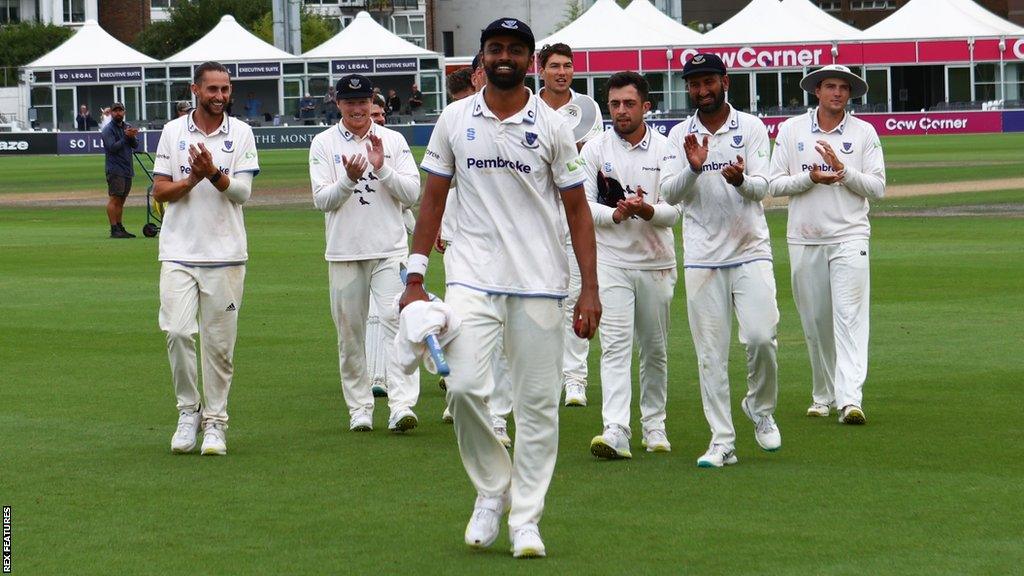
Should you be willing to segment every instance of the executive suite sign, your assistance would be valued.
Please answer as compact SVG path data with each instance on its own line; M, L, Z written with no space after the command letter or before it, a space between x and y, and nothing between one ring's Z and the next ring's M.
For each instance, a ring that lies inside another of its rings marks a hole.
M412 57L408 58L387 58L343 60L332 60L331 65L333 74L370 73L400 73L409 72L416 73L419 69L419 58Z
M143 78L142 67L112 67L110 68L92 68L58 69L54 70L54 81L58 83L67 84L71 83L76 84L103 82L107 83L130 82L141 82Z

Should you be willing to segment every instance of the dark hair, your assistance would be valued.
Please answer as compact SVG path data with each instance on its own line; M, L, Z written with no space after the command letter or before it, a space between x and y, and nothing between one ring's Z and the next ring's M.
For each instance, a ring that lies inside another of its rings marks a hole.
M230 72L225 66L218 62L212 61L208 61L196 67L194 74L193 81L195 84L199 84L203 78L204 72L211 71L222 72L229 75L230 79Z
M614 74L607 79L605 89L606 93L613 89L622 88L631 85L635 87L641 98L641 101L647 101L649 93L649 85L645 78L641 75L632 71L622 71Z
M472 68L461 68L447 76L446 81L449 95L453 95L464 91L473 89L472 80Z
M561 55L573 60L573 54L571 48L567 45L563 43L557 43L550 45L546 45L540 49L538 57L541 69L545 67L548 60L552 55Z

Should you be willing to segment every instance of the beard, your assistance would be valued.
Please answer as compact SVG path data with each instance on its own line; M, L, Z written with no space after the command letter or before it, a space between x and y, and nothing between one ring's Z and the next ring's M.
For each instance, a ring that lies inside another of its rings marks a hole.
M497 63L493 66L484 68L487 79L487 84L493 86L498 89L507 90L523 85L526 74L526 69L521 69L512 63L512 70L511 74L498 74L496 71Z
M715 95L712 103L702 106L698 104L698 110L705 114L709 114L717 112L724 105L725 99L725 90Z

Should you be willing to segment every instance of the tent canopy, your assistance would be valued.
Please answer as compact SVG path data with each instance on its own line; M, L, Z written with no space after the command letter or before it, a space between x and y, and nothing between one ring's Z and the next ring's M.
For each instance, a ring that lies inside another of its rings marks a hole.
M169 57L164 61L170 63L184 63L203 62L211 60L221 62L273 61L288 60L296 57L264 41L244 28L230 15L224 15L216 26L201 38L188 47Z
M96 21L90 19L70 38L53 50L25 66L27 68L57 68L81 66L96 66L100 64L106 66L152 64L158 61L122 43L101 28Z
M548 44L565 43L574 50L614 48L665 47L693 41L692 36L676 33L667 33L658 25L652 26L631 16L613 0L597 0L589 9L568 25L547 37L537 41L538 47Z
M636 21L641 22L652 29L678 39L675 42L681 43L689 41L700 42L701 34L673 19L658 9L648 0L632 0L624 12Z
M351 23L334 36L322 44L304 53L302 58L340 58L363 57L420 56L438 56L438 54L420 47L397 36L379 24L366 11L361 11Z
M808 0L752 0L746 7L716 28L704 34L702 38L704 45L750 45L755 44L828 42L855 39L860 31L834 18L814 5Z
M912 0L880 22L869 28L859 35L860 40L895 40L941 38L992 37L1024 34L1024 29L993 14L972 0Z

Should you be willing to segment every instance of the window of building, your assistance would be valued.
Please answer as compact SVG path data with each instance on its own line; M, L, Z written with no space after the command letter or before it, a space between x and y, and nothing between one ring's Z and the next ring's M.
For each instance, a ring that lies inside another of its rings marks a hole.
M816 3L819 8L825 11L830 12L841 12L841 0L818 0L814 3Z
M851 4L851 10L870 10L893 9L897 8L895 0L854 0Z
M982 64L975 64L974 75L975 86L974 95L974 99L980 101L986 101L1000 99L1002 98L1001 73L999 64L993 63L988 63Z
M1024 99L1024 63L1014 62L1016 63L1006 63L1004 70L1004 81L1005 91L1004 98L1008 103L1013 102L1012 107L1018 108L1021 107L1021 100ZM1011 105L1006 106L1011 108Z
M0 0L0 25L9 24L15 24L20 22L20 0Z
M420 47L425 47L425 20L423 14L403 14L392 16L392 22L393 32L400 37Z
M443 54L447 57L454 57L454 31L443 31L442 36Z
M177 4L179 0L151 0L151 9L168 9L172 7Z
M66 23L84 23L85 19L85 0L63 0L63 21Z

